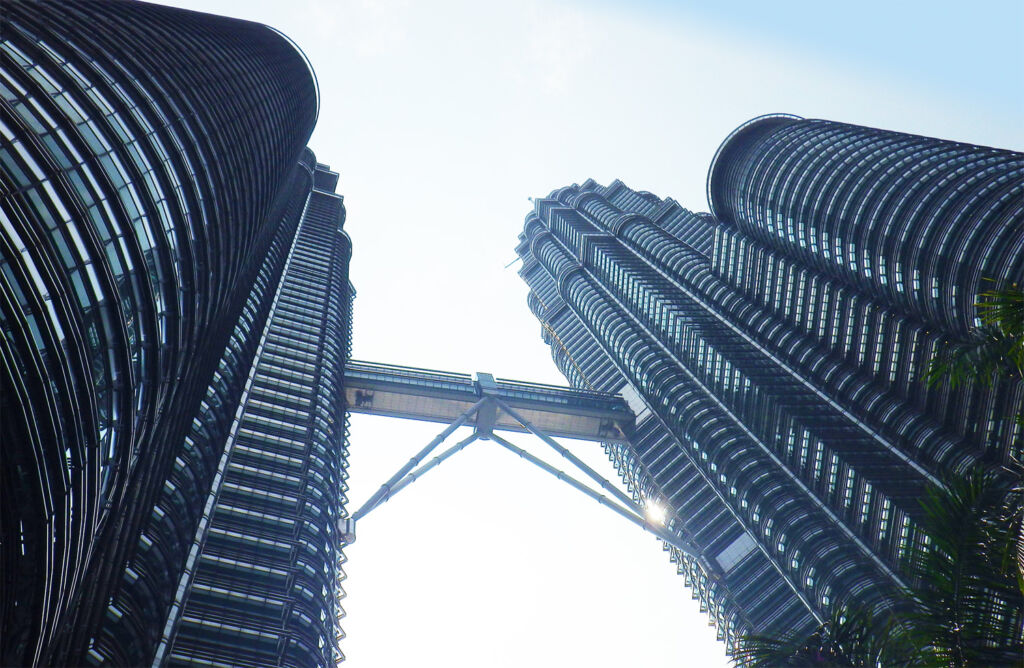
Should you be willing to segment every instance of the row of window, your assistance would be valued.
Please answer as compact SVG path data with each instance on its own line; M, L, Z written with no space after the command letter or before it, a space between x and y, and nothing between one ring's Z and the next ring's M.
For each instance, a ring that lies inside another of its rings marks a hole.
M587 275L567 273L572 263L555 241L538 237L532 248L550 276L563 277L562 293L594 334L618 360L624 372L650 397L662 402L663 415L673 415L672 409L677 408L676 420L684 420L684 412L694 416L694 396L684 397L667 390L681 379L661 362L665 353L655 352L642 333L629 331L627 312L642 320L661 341L677 345L681 354L698 358L693 364L694 372L714 380L718 394L752 387L741 368L733 365L734 358L723 356L712 343L706 316L679 311L678 298L672 295L672 288L664 284L636 259L612 243L594 242L586 261L602 286L591 285ZM759 489L750 482L732 484L730 471L735 465L718 467L746 450L734 443L728 447L720 444L702 449L697 460L714 481L716 487L728 494L734 489L756 490L759 497L770 498L778 487L777 482L758 479ZM707 413L703 424L688 422L717 435L711 441L723 441L725 422L718 428ZM799 571L803 565L798 551L788 556L788 570ZM855 479L848 475L848 503L852 505ZM616 298L608 302L597 296L603 289L613 293ZM778 544L786 553L786 534L780 534ZM803 518L799 521L789 517L801 527L813 526ZM797 532L805 542L809 537L805 530ZM809 444L803 457L810 458ZM673 341L678 330L680 341Z
M1021 231L1007 221L1024 216L1021 201L1024 161L1010 152L823 121L793 121L776 127L730 156L731 164L715 171L727 175L728 184L709 183L714 192L730 193L727 206L719 214L737 223L747 233L773 247L802 258L806 263L928 319L964 331L974 319L973 300L983 279L1011 279L1024 261Z

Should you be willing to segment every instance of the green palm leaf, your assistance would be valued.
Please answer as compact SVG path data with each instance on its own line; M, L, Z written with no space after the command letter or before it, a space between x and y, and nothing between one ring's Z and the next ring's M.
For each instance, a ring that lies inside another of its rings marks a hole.
M984 324L998 328L1009 336L1024 337L1024 290L1015 284L1005 288L980 293L980 301L976 305L979 311L979 316Z
M916 553L911 562L911 573L922 585L906 594L915 601L915 611L907 617L910 638L916 645L929 648L932 658L926 665L966 666L1015 665L1021 656L1020 607L1024 602L1013 575L1000 567L992 546L1006 539L1005 525L997 520L1007 497L1005 481L981 469L948 480L945 490L931 489L921 502L923 514L920 524L931 540L927 548Z
M758 635L748 635L741 638L739 647L733 658L736 665L748 668L768 668L806 666L825 668L841 667L874 668L878 666L894 667L915 665L916 651L907 644L893 617L881 627L865 611L854 611L837 605L828 621L822 624L809 636L789 634L781 638Z
M930 364L924 378L929 385L935 385L947 379L950 383L951 387L955 388L972 380L989 387L998 377L1021 378L1024 373L1024 339L1011 336L996 327L988 325L978 329L971 340L949 343Z

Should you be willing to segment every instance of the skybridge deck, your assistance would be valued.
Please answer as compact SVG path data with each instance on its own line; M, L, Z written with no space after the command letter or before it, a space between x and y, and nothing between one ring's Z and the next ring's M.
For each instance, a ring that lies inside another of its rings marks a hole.
M446 423L450 423L486 396L495 397L518 413L535 427L552 436L606 442L626 442L634 424L634 414L623 398L617 395L542 384L494 378L491 374L479 373L472 375L352 360L346 367L344 386L348 412L352 412ZM489 422L487 430L529 431L506 412L482 410L468 421L469 426Z

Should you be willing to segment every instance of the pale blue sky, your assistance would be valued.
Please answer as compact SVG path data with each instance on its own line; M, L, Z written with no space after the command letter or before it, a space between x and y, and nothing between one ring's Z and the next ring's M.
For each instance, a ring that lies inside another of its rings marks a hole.
M813 0L788 0L781 2L741 0L719 3L686 1L651 0L632 4L629 10L682 23L695 19L707 21L730 31L738 39L759 39L789 46L811 57L915 82L942 95L978 96L980 102L1001 108L1004 113L1024 116L1024 3L1014 0L937 0L933 2L905 2L889 0L862 0L858 2L817 2ZM618 2L607 2L608 7L621 6Z
M308 54L318 74L322 96L320 120L311 144L319 159L339 171L354 248L351 277L357 288L354 355L362 359L562 383L525 302L525 287L508 263L531 198L591 176L604 184L614 179L705 211L704 178L716 147L737 125L762 113L786 112L1010 148L1024 149L1020 3L887 2L831 3L686 3L409 1L178 0L173 3L268 23L290 35ZM724 666L724 651L655 539L491 444L478 444L447 463L364 520L349 551L344 650L354 668L402 666ZM429 425L357 417L351 435L351 499L357 505L441 428ZM591 461L602 459L595 445L578 446Z

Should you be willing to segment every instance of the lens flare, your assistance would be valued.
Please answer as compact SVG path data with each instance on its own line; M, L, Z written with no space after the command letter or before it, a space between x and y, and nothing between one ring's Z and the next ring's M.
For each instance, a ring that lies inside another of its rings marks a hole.
M664 525L666 518L667 510L662 504L652 500L648 500L645 505L645 515L647 520L651 523L657 525Z

